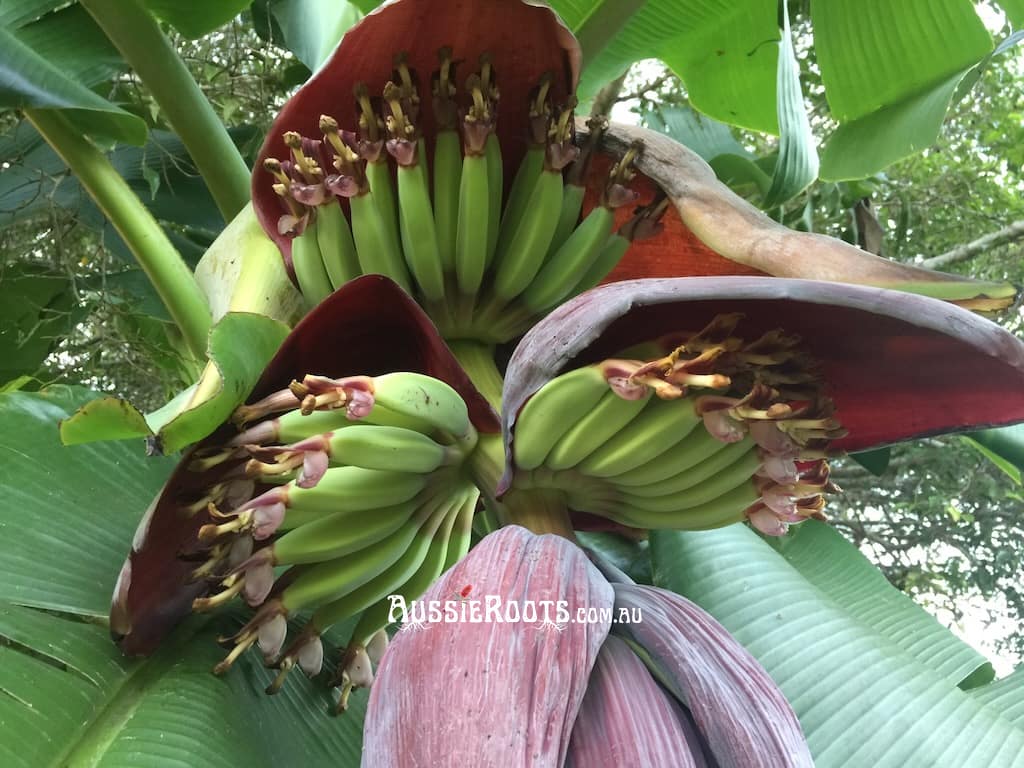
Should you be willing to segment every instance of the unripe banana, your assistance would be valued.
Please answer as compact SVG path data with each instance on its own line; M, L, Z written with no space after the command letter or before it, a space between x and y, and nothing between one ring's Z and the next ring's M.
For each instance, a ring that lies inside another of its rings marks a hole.
M457 133L453 130L440 130L436 137L433 168L433 202L435 226L439 254L444 272L452 273L455 268L455 254L459 215L459 194L462 170L461 144Z
M333 201L317 208L317 239L324 265L332 287L337 288L361 274L356 248L349 225L339 204Z
M760 464L756 451L753 452L730 467L693 486L681 491L675 491L670 483L666 481L664 494L655 496L623 493L621 498L624 504L657 512L676 512L704 505L740 486L748 484L753 488L754 484L752 477L753 473Z
M639 486L620 486L625 493L637 496L652 497L675 493L697 491L704 482L712 482L719 476L740 478L740 476L751 477L760 465L760 456L749 439L731 444L694 466L680 470L674 475L658 481ZM609 479L618 486L617 478ZM670 463L670 457L665 460Z
M457 441L472 439L475 433L470 422L466 405L457 392L444 382L422 374L410 372L397 372L376 377L373 381L375 408L379 405L390 411L422 420Z
M521 294L533 280L542 265L551 241L561 208L563 185L562 172L545 169L539 176L531 193L524 213L497 265L494 288L497 298L508 301Z
M637 507L623 498L615 501L607 500L589 504L585 502L572 508L599 514L628 527L656 529L704 530L725 526L742 520L746 509L758 500L758 494L753 482L748 480L714 499L696 506L668 512L653 511L646 507Z
M635 468L609 477L610 481L621 487L644 486L661 481L688 470L703 462L707 461L733 444L724 443L714 437L703 428L698 428L690 432L685 439L646 465Z
M530 398L517 416L512 448L516 466L524 470L532 470L542 465L555 443L581 419L593 409L610 390L602 372L593 365L573 370L550 381Z
M488 205L487 264L493 263L500 230L500 221L502 213L502 198L504 186L503 173L503 165L499 140L495 133L491 133L488 137L485 146L485 155L487 163L488 183Z
M470 549L473 530L473 520L480 497L480 492L474 487L466 496L458 510L449 539L446 557L440 572L443 573L460 561Z
M458 524L463 510L474 505L479 494L470 491L465 491L451 499L445 508L443 522L431 539L423 537L421 544L425 541L429 548L419 554L418 567L410 568L411 563L407 563L405 568L400 571L397 564L380 578L389 577L386 591L378 590L377 599L367 607L353 630L349 645L365 646L372 636L388 625L391 602L387 597L392 594L399 595L409 601L417 598L425 592L446 569L452 546L453 531Z
M442 465L448 457L450 451L427 436L415 431L398 427L357 424L342 430L329 437L329 452L332 465L344 464L379 470L389 470L428 475Z
M597 286L614 268L621 260L628 250L631 244L630 239L616 233L611 235L602 247L596 258L588 269L583 274L579 281L568 295L576 295Z
M642 411L651 395L648 393L638 400L626 400L610 389L589 412L559 439L548 455L544 463L546 467L555 470L564 470L574 468L601 446L611 440Z
M431 532L426 525L412 545L394 564L360 587L333 601L317 608L310 621L321 634L335 624L361 611L372 610L376 603L381 602L385 606L390 606L390 601L386 599L390 594L404 594L402 586L422 573L424 579L429 578L427 586L441 574L440 566L448 549L448 538L463 496L458 494L454 499L435 499L433 503L437 511L430 519L437 529ZM361 617L353 634L353 639L364 621ZM387 624L385 611L384 623L379 629ZM411 597L418 596L425 588ZM367 637L375 633L376 628Z
M566 183L564 187L562 206L558 221L549 251L549 257L555 253L567 240L576 228L579 222L585 191L585 187L580 184Z
M274 565L285 565L319 563L341 557L373 545L394 532L410 519L422 504L421 499L413 499L400 504L366 510L344 509L311 521L290 530L275 541L271 548Z
M423 524L417 515L405 522L399 529L374 545L340 558L317 564L305 570L281 593L280 601L289 616L309 606L333 601L365 584L395 564L414 542Z
M315 487L307 488L292 486L288 488L287 512L282 528L293 528L340 510L367 510L400 504L412 498L424 488L428 478L424 475L402 472L377 470L351 466L328 468Z
M383 235L388 243L395 249L399 243L399 235L396 198L392 176L392 171L388 162L386 153L381 152L377 159L366 163L365 174L370 190L370 194L381 217Z
M530 195L542 171L545 151L545 146L530 145L526 151L514 178L501 220L500 229L500 237L495 258L500 261L518 226L526 210Z
M314 411L303 415L299 409L284 413L273 422L269 433L258 442L264 443L269 442L294 443L316 435L337 431L348 427L365 424L395 427L412 430L425 434L435 431L430 423L422 419L395 412L376 403L368 415L356 421L349 417L344 408Z
M361 271L365 274L382 274L392 279L408 292L410 288L409 276L398 241L397 234L389 235L372 191L350 197L350 206L352 218L352 232L357 251Z
M487 160L485 156L466 153L464 157L460 181L458 219L455 255L455 268L459 290L463 295L475 295L479 290L488 261L490 198Z
M428 300L438 301L444 298L444 278L426 171L422 161L413 165L399 165L397 173L401 238L406 261L415 280ZM422 138L418 143L418 148L423 146Z
M572 292L579 279L579 275L586 272L599 255L611 232L614 222L614 213L603 205L592 210L585 220L568 237L562 246L550 256L521 297L522 302L531 310L538 313L548 310Z
M314 218L308 224L304 232L292 240L292 263L300 290L312 307L325 299L332 291L331 283L325 268L317 238L317 222Z
M613 439L593 452L578 468L584 474L597 477L610 477L645 465L661 456L683 440L702 422L689 399L667 401L652 397L645 409ZM671 461L671 456L665 456L661 461Z

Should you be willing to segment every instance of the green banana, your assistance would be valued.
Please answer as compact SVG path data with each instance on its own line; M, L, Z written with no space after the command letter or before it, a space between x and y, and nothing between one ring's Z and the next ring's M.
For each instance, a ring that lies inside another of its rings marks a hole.
M358 256L349 224L339 204L333 200L317 209L317 239L326 272L333 288L337 288L361 274Z
M528 146L514 178L500 223L500 237L496 252L496 259L500 261L526 210L530 195L543 169L545 149L544 144Z
M577 295L598 285L609 274L625 255L631 244L631 240L616 232L610 236L601 248L596 258L567 296Z
M313 436L362 424L369 424L407 429L427 434L433 431L431 424L422 419L408 416L375 404L368 415L358 420L351 419L343 408L328 410L320 410L304 415L297 409L285 413L272 422L271 432L257 442L263 443L270 442L294 443Z
M292 263L301 292L308 302L314 306L325 299L333 291L322 257L317 234L318 222L314 219L307 224L305 231L292 240Z
M655 512L675 512L703 505L744 484L754 486L752 475L760 463L755 450L727 470L718 473L696 485L680 491L674 490L672 486L666 484L664 494L655 496L635 494L622 494L621 499L626 505L645 509Z
M668 513L652 511L646 507L637 507L624 500L614 503L603 504L599 509L588 509L623 525L637 528L660 529L705 530L725 526L742 520L745 512L759 497L753 483L748 482L736 486L720 496L702 504Z
M328 450L332 466L342 464L363 467L369 469L400 471L428 475L447 461L454 452L419 432L399 427L357 424L331 435Z
M623 487L644 486L661 481L686 471L695 466L710 459L731 445L715 438L703 428L698 428L689 433L685 439L667 451L656 461L652 461L645 465L608 477L609 481Z
M405 521L396 531L374 545L343 557L319 563L302 572L300 576L280 594L280 602L287 615L291 615L307 607L333 601L362 586L395 564L415 541L424 522L416 515Z
M422 163L417 162L413 165L399 165L397 172L401 237L406 261L413 276L427 300L438 301L444 298L444 278L426 171Z
M399 504L365 510L343 509L291 529L275 541L271 548L274 565L289 565L325 562L371 546L397 530L415 513L422 503L421 499L415 498Z
M534 394L523 407L517 417L512 448L516 467L525 470L532 470L542 465L557 441L577 422L593 409L610 390L603 374L596 366L586 366L561 375L550 381Z
M614 213L608 208L599 205L591 211L583 222L548 259L523 294L521 300L528 308L538 313L544 312L557 304L573 291L581 273L585 272L598 257L610 234L614 223Z
M683 440L702 422L689 399L667 401L652 397L644 410L613 439L596 450L577 467L579 471L589 476L610 477L645 465L661 456ZM671 461L671 456L666 456L662 461Z
M577 227L580 217L586 189L582 184L566 183L564 187L562 206L560 211L559 218L548 254L549 258L565 243Z
M436 530L432 532L425 527L413 544L393 565L362 586L333 601L318 608L311 617L311 622L321 634L335 624L361 611L372 610L378 602L389 605L387 598L390 594L400 593L408 597L415 597L422 593L440 574L451 531L459 504L450 502L438 506L439 514L433 515L432 522L436 521ZM421 592L407 596L403 585L420 577L426 582ZM352 636L364 622L361 617Z
M495 295L500 299L508 301L520 295L529 285L541 267L551 241L561 208L563 185L561 172L545 168L538 178L528 200L527 207L497 265L494 287Z
M351 466L328 468L315 487L306 489L296 486L287 487L287 511L282 528L293 528L337 511L348 509L373 509L402 503L412 498L424 488L428 478L423 475L404 472L377 470Z
M490 198L487 160L485 155L471 154L467 151L463 161L459 192L458 224L456 233L455 268L459 290L463 295L475 295L479 290L488 262L488 257Z
M455 269L456 238L458 229L460 189L463 163L461 153L461 146L457 132L453 130L443 130L438 133L435 141L433 171L433 201L435 228L440 259L444 271L450 273Z
M503 164L499 139L495 133L491 133L487 138L485 146L485 154L488 178L487 257L486 263L491 264L494 260L496 245L498 241L502 211L502 198L504 186L503 171Z
M410 283L407 268L396 236L389 235L379 209L372 192L367 191L350 198L352 232L357 251L361 271L365 274L382 274L392 279L404 289L410 292Z
M423 537L429 547L418 553L418 567L410 569L411 562L400 572L396 566L384 575L389 577L387 585L381 584L383 588L377 591L377 600L368 605L353 630L349 645L364 646L374 634L388 625L391 602L388 598L391 594L402 595L407 601L417 598L425 592L446 569L453 542L453 531L459 523L463 511L478 494L465 491L451 499L444 512L442 523L430 540Z
M379 405L390 411L411 417L421 419L439 431L457 441L475 440L475 431L470 423L467 406L457 392L444 382L422 374L410 372L395 372L376 377L373 381L374 407L370 415Z
M382 222L382 230L387 241L393 246L398 246L399 238L396 198L391 168L388 162L386 153L381 152L377 159L366 163L365 172L371 195L380 214Z
M439 574L445 572L461 560L470 549L473 529L473 520L480 497L480 492L474 487L466 496L457 513L450 536L444 563Z
M642 398L635 400L626 400L610 389L595 406L560 438L548 455L544 463L546 467L555 470L563 470L575 468L599 447L611 440L642 411L651 395L647 392Z
M725 448L700 463L682 470L670 477L643 485L630 487L620 486L628 494L647 497L660 496L699 488L704 482L712 482L718 475L737 476L745 473L746 478L752 476L760 464L759 454L749 439L737 443L727 444ZM670 456L665 463L671 463ZM616 478L610 478L615 484Z

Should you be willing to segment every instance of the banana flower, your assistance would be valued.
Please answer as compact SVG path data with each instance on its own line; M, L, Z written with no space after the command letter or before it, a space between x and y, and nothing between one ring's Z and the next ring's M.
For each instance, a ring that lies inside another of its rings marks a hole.
M574 528L709 528L747 521L769 535L824 512L831 456L922 436L1024 421L1024 347L1006 331L966 310L1005 307L1014 290L892 263L830 238L785 230L728 191L701 160L667 138L594 120L577 126L573 113L581 53L571 34L548 7L518 0L400 0L384 5L347 34L330 60L283 108L263 146L251 189L258 220L279 248L310 308L230 421L190 449L141 523L113 595L110 626L125 653L149 653L190 610L211 610L237 596L255 608L217 672L254 646L280 671L268 689L278 691L293 667L318 675L324 663L323 633L346 617L359 616L332 680L343 693L372 683L364 764L600 765L597 755L643 754L678 765L810 765L798 722L768 677L712 619L680 598L642 585L608 584L570 541ZM490 622L411 626L385 651L392 597L466 601L485 594L567 602L574 608L640 608L649 622L626 627L555 620L536 628ZM494 369L493 347L523 336L504 371L500 420L448 345L480 344ZM563 535L539 537L511 525L487 538L465 559L481 496L502 521ZM627 678L643 707L621 702ZM497 471L481 471L497 447ZM288 622L310 616L295 634Z

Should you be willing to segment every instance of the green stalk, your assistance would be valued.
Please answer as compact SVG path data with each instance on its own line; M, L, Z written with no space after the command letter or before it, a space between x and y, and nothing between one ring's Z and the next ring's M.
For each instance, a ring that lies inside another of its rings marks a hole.
M155 19L135 0L81 0L84 5L150 91L171 125L179 136L208 187L225 221L231 221L250 199L250 172L224 126Z
M126 243L147 275L181 332L190 350L200 360L204 359L211 322L210 308L193 275L157 222L102 152L74 130L63 115L56 111L25 109L25 115L68 166Z
M495 499L495 490L504 470L504 451L500 434L480 434L475 448L468 461L469 470L475 484L481 492L485 507L478 516L477 527L482 527L485 534L499 528L499 520L506 516L500 503ZM495 363L493 346L470 340L450 340L449 347L475 386L496 412L500 413L503 379Z
M494 346L470 340L459 339L447 341L448 346L475 386L496 412L500 413L503 378L497 368L494 357Z

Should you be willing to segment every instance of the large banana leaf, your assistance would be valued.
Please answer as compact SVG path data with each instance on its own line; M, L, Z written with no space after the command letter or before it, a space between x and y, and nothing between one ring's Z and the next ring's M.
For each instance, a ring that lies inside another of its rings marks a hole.
M1002 690L998 705L985 704L986 686L966 692L957 686L977 659L950 635L929 627L914 604L891 597L889 588L855 561L862 557L853 547L841 548L810 522L778 551L747 528L740 525L705 533L656 532L652 537L655 583L685 595L709 611L755 655L778 683L800 717L818 768L930 768L936 766L1020 766L1024 760L1024 730L1002 711L1021 700L1021 687ZM786 556L787 547L796 548L792 558Z
M0 495L0 583L5 587L0 610L0 764L14 768L42 768L46 766L249 766L358 766L364 696L356 696L353 708L340 720L325 714L331 704L324 688L294 676L276 698L262 693L271 676L250 653L222 679L208 671L223 654L214 639L237 629L239 618L231 614L187 623L159 653L146 660L123 659L110 641L104 625L109 596L136 523L174 463L169 459L144 457L140 444L111 443L65 448L58 443L55 423L95 393L60 386L35 394L14 392L0 395Z
M116 51L85 11L76 5L46 15L33 21L38 15L51 9L52 4L29 0L5 0L2 16L10 22L0 26L0 107L51 109L67 110L78 128L92 136L125 141L137 145L144 143L147 129L143 120L96 94L91 88L106 79L123 65Z

